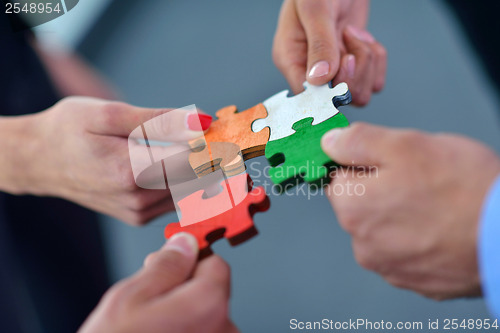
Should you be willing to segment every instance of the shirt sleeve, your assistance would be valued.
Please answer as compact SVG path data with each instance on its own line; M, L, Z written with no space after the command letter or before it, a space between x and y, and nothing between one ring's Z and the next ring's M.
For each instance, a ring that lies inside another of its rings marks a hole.
M498 177L492 185L484 203L481 217L478 244L479 268L483 292L486 301L490 311L495 318L500 319L500 177Z

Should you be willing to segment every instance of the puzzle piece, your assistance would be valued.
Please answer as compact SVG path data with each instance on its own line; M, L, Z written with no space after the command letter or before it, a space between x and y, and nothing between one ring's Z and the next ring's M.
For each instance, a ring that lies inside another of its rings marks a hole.
M220 185L224 183L226 178L222 170L220 169L203 177L198 178L196 175L194 179L178 184L169 186L173 201L176 205L176 209L179 219L181 219L181 210L179 206L179 202L197 192L201 192L202 196L208 200L203 201L209 204L198 206L191 214L198 214L192 218L182 220L181 226L198 222L210 217L220 214L233 207L233 200L228 189ZM212 197L217 199L212 201Z
M266 147L265 155L272 167L269 171L269 175L274 184L285 186L291 184L297 179L311 183L323 185L324 180L328 178L328 169L336 164L322 151L320 142L323 135L330 130L334 128L345 127L349 125L347 120L342 113L337 113L335 116L327 120L316 125L312 125L314 119L308 118L299 121L294 124L293 128L296 132L290 136L277 140L269 142Z
M214 149L209 147L215 142L228 142L236 144L239 148L245 160L255 157L263 155L265 150L265 146L269 138L269 129L261 131L263 132L256 133L251 130L251 125L254 120L260 118L264 117L268 114L263 104L259 104L251 108L242 112L237 112L236 106L230 106L223 108L216 112L217 120L212 123L209 129L205 134L204 138L193 140L190 144L195 151L200 154L190 160L192 168L201 172L199 176L204 174L213 167L214 164L210 158L210 150L204 153L203 150ZM228 163L222 164L229 172L235 168L231 161L238 158L232 150L224 154L224 159ZM232 171L233 175L238 172Z
M224 237L234 246L247 240L258 233L253 224L253 215L257 212L262 212L268 210L270 206L270 201L263 188L259 187L251 189L253 183L247 173L229 178L221 184L224 189L230 188L232 197L240 198L244 194L244 198L239 204L235 205L230 209L220 214L193 224L182 227L184 220L200 219L197 211L201 205L208 205L215 204L219 199L215 197L207 199L203 199L203 191L199 191L181 200L178 204L182 211L182 215L181 223L172 223L166 226L164 234L167 239L179 232L187 232L193 234L197 239L200 250L200 257L206 256L212 253L210 245L217 240Z
M221 168L227 176L233 176L241 173L245 171L245 166L240 148L238 145L228 142L210 142L209 146L203 146L194 148L192 153L189 156L189 163L192 167L198 177L205 176Z
M312 125L316 125L334 116L339 112L336 108L343 105L349 104L351 100L351 96L346 83L341 83L332 88L327 84L320 86L315 86L308 83L304 82L305 91L292 97L288 97L289 91L285 90L265 100L263 104L268 114L266 118L255 120L252 124L252 132L259 132L268 127L270 131L269 143L289 136L295 133L293 126L298 121L309 117L313 118Z

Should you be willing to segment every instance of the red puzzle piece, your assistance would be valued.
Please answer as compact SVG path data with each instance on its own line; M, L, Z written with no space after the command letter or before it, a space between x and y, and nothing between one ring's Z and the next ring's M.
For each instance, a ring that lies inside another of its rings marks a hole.
M231 197L240 202L221 214L206 219L200 222L192 223L193 218L199 220L199 213L200 207L208 207L219 201L217 197L221 194L211 198L203 198L203 191L196 192L178 202L178 205L182 212L182 217L181 222L172 223L166 226L164 234L167 239L179 232L188 232L195 236L198 242L201 258L213 253L209 246L218 239L225 237L232 246L242 243L257 234L253 221L253 216L256 212L260 212L268 210L270 206L270 201L263 188L259 187L251 189L252 183L250 178L246 173L229 178L221 183L223 190L222 194L229 192ZM241 195L245 195L243 200ZM181 223L186 226L181 226Z

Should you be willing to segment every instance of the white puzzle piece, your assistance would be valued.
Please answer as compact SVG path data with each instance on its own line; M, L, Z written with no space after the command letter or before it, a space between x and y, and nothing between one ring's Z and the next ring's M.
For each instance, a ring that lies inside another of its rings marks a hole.
M283 91L274 95L263 102L268 114L267 118L256 119L252 124L252 132L258 132L266 127L270 127L270 136L269 141L277 140L294 134L295 132L292 128L293 124L302 119L310 117L314 118L312 125L320 123L334 116L339 112L334 104L335 98L340 98L339 106L350 102L350 95L347 83L340 83L331 89L328 84L320 86L315 86L308 83L304 82L305 91L292 97L288 97L289 90Z

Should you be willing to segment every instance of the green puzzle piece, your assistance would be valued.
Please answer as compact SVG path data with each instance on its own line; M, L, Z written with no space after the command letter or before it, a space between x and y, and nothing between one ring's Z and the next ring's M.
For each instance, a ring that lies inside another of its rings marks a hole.
M296 132L288 137L268 142L265 149L265 155L272 167L269 171L269 175L274 184L281 185L281 191L286 185L305 181L311 184L322 185L324 181L328 179L328 173L330 168L336 165L321 149L321 138L325 133L334 128L347 127L349 124L347 119L341 112L334 116L316 125L311 125L314 118L306 118L294 123L293 128Z

